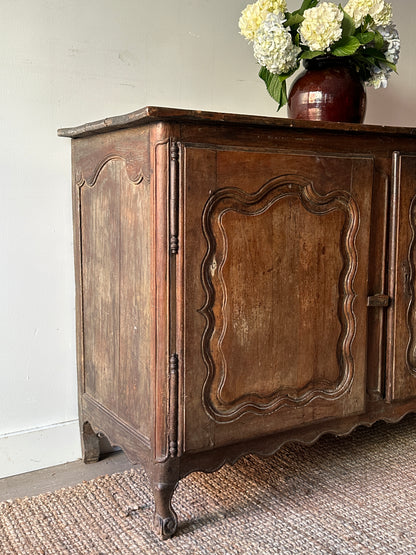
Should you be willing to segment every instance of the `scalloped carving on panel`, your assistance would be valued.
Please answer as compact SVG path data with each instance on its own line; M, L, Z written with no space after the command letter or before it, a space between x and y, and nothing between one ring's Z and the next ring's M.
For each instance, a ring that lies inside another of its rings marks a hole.
M415 294L414 286L415 278L416 233L416 195L411 202L409 212L409 222L412 234L409 246L407 265L404 263L402 268L404 285L404 293L409 299L407 311L407 325L409 333L409 337L406 360L408 368L412 374L416 375L416 317Z
M349 192L336 190L324 195L318 194L309 180L299 176L285 175L271 180L251 195L238 188L223 188L211 195L204 208L202 219L203 232L207 243L207 250L202 264L201 278L207 301L199 311L205 317L206 323L202 339L202 354L207 370L207 375L203 388L203 402L206 411L212 419L218 422L232 422L246 413L269 414L285 406L304 406L315 399L336 400L342 397L350 387L354 374L354 363L351 349L356 329L356 322L353 306L355 295L353 284L357 268L357 255L355 241L359 226L359 209ZM231 402L224 400L222 393L229 369L222 347L228 324L226 311L228 291L222 272L227 257L228 247L227 235L223 225L223 216L231 210L243 215L256 216L264 214L281 200L288 197L294 197L300 201L303 208L310 213L318 216L341 210L345 217L340 239L340 252L343 263L339 276L338 289L339 293L338 316L341 331L338 340L336 354L339 366L339 375L336 381L323 380L311 382L301 389L282 387L266 394L251 393L242 395Z
M149 182L149 178L145 176L141 167L136 167L136 163L128 160L118 154L113 153L106 156L96 165L94 171L87 177L84 176L82 170L77 170L75 177L75 183L80 189L84 184L91 188L95 185L101 172L108 163L115 160L123 162L128 178L133 184L138 185L144 181Z

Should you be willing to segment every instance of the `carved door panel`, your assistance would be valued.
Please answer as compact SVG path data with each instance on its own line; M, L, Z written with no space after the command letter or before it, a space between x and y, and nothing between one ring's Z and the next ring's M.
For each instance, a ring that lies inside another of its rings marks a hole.
M362 412L365 400L366 312L368 252L373 160L360 157L315 156L217 149L192 145L183 148L184 232L184 300L185 449L196 449L238 441L318 419Z
M416 156L402 155L395 153L393 161L393 181L390 242L389 294L393 301L389 309L388 326L387 379L386 387L387 391L387 397L391 399L406 399L416 396L416 308L415 304L416 224Z

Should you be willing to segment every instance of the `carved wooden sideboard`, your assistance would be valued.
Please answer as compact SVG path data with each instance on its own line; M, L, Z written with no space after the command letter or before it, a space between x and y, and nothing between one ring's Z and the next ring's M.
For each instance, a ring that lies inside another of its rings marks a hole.
M59 131L60 136L72 137L74 233L76 258L79 402L84 461L99 459L98 432L123 449L133 463L141 462L147 471L155 496L155 524L164 539L174 534L178 521L170 503L179 479L196 470L211 471L248 453L271 454L287 441L314 442L322 433L346 434L359 424L369 425L380 419L395 421L416 409L416 142L415 129L305 122L280 119L149 107L130 114Z

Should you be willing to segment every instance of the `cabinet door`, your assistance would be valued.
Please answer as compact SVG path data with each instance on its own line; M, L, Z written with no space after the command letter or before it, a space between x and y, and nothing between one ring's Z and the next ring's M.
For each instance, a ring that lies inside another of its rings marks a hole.
M416 396L416 322L415 289L416 237L416 156L396 154L393 160L393 185L391 207L390 251L389 282L389 294L393 301L389 309L388 326L387 379L386 385L388 398L396 400L410 398Z
M184 179L184 300L185 449L196 449L233 442L324 418L363 412L365 399L367 273L373 161L364 157L322 156L214 148L190 144L183 149Z

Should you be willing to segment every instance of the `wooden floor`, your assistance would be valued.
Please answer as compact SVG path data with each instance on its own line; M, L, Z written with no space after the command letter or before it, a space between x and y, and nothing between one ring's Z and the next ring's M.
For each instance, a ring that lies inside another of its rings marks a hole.
M0 502L11 499L29 497L67 487L72 486L81 482L90 480L102 475L111 474L129 469L133 466L121 450L114 452L105 454L99 462L91 464L85 464L80 460L44 469L1 479L0 480Z

